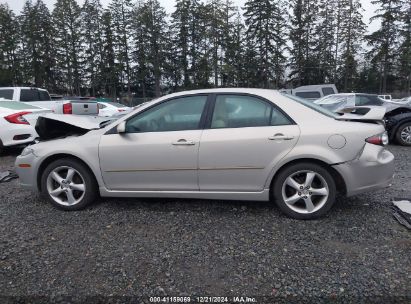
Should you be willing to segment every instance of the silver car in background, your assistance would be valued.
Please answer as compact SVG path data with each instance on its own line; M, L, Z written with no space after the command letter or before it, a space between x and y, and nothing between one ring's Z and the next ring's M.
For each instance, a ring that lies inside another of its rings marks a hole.
M16 160L16 168L22 186L42 192L54 206L66 210L77 210L83 208L95 200L99 194L104 197L163 197L266 201L273 200L284 213L291 217L299 219L312 219L323 215L333 206L337 194L349 196L389 186L394 170L394 156L383 147L387 144L387 135L380 121L384 113L375 108L363 116L349 114L338 116L312 103L271 90L234 88L236 89L213 89L182 92L169 95L143 105L125 116L99 129L91 130L85 134L41 142L26 148Z

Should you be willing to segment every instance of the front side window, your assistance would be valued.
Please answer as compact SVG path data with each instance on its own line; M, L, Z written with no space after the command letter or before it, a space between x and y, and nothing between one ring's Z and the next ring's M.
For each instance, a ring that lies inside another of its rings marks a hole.
M220 128L229 128L252 127L264 126L287 125L291 124L290 120L282 113L273 106L257 98L249 96L231 95L219 95L216 100L211 123L211 128L215 129Z
M160 104L149 109L127 121L126 126L126 133L149 132L174 131L187 130L194 130L199 128L202 114L206 104L207 96L190 96L188 97L183 97L174 99Z
M6 99L11 100L13 99L13 95L14 91L11 89L3 89L5 90L0 90L0 98L2 98Z

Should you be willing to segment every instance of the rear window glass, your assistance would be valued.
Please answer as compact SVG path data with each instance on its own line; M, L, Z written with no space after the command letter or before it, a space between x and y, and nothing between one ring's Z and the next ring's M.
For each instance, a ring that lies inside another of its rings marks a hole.
M330 95L335 93L333 88L329 87L324 87L326 88L322 88L323 95L325 96Z
M39 101L50 101L51 99L47 91L40 90L38 91L39 93Z
M306 100L302 98L284 93L280 93L283 95L288 98L301 104L315 111L332 118L338 117L337 115L325 108L321 107L321 106L314 103Z
M299 97L306 98L320 98L321 96L319 92L315 91L307 91L305 92L296 92L295 95Z
M37 109L41 109L38 107L30 105L15 101L0 101L0 108L5 108L13 110L20 110Z
M355 100L355 105L358 106L368 106L366 105L373 106L381 106L384 102L378 96L370 95L356 95Z
M13 92L15 92L11 89L6 89L4 90L0 90L0 98L2 98L12 100L13 98Z

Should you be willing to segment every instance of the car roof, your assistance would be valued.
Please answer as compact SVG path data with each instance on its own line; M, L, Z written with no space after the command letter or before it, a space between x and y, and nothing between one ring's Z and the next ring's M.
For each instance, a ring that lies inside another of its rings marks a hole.
M225 93L247 94L262 95L272 94L275 95L281 95L281 93L277 90L266 89L246 88L214 88L210 89L201 89L178 92L162 96L157 100L162 100L174 97L182 96L187 95L202 94Z
M45 89L34 87L0 87L0 90L10 89L14 90L15 89L35 89L43 91L48 91Z

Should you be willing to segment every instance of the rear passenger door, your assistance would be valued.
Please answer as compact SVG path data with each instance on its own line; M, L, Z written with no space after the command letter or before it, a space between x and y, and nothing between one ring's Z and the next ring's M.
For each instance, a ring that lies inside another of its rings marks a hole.
M199 159L199 181L200 191L248 191L253 192L262 191L267 178L275 164L293 148L297 141L300 133L299 128L286 114L270 102L251 95L219 94L215 98L209 113L208 124L202 134L200 142Z

